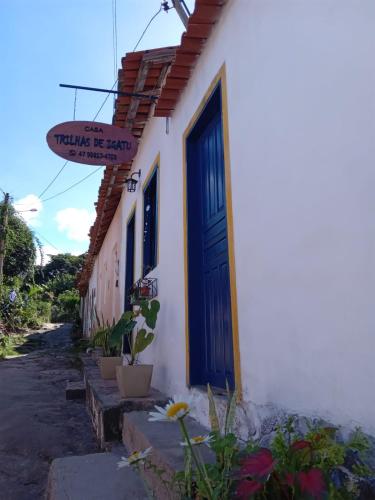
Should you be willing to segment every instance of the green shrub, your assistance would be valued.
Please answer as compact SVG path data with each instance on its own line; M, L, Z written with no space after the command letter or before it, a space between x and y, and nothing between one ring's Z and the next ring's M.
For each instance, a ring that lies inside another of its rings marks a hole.
M41 327L42 323L50 321L51 311L51 304L45 297L45 288L36 286L24 286L22 290L17 281L13 281L13 285L3 285L0 295L0 318L4 326L6 331L17 331L24 328L36 328ZM12 290L16 292L16 299L12 302L9 297Z
M74 289L63 292L58 296L52 308L52 312L51 317L53 322L73 322L75 323L79 321L79 313L80 297L78 291Z

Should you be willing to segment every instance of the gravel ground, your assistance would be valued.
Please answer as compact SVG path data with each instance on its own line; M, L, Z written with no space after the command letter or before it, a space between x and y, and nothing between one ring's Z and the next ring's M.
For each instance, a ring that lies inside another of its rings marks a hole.
M0 500L30 500L43 499L50 463L54 458L72 455L80 455L97 452L98 449L86 409L83 401L65 401L65 386L67 380L81 380L81 375L75 367L74 358L70 351L71 343L69 325L50 325L42 331L34 332L38 350L19 357L0 361Z

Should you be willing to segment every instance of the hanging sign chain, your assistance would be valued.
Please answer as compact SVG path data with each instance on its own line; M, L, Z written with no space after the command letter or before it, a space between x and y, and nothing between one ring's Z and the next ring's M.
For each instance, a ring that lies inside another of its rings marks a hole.
M73 121L77 120L76 119L76 110L77 94L78 90L76 87L75 92L74 102L73 117Z

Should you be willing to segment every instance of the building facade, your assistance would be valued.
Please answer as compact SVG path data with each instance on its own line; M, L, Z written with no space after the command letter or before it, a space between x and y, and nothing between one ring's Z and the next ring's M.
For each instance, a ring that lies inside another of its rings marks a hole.
M91 233L89 257L81 278L80 289L85 300L84 331L88 336L92 331L92 307L110 323L128 307L128 285L145 276L157 278L160 311L155 342L142 354L142 361L154 364L153 385L168 395L193 391L203 398L195 417L206 422L205 385L209 382L220 391L227 382L241 394L239 417L244 427L258 429L263 420L281 411L321 417L339 425L359 426L375 435L375 403L371 389L375 376L375 307L375 234L373 218L375 211L375 64L373 56L375 45L375 5L373 1L335 0L331 2L234 0L211 2L198 0L179 48L171 48L161 63L157 50L131 54L124 57L120 83L127 90L134 72L136 89L145 58L156 57L155 69L148 65L149 77L157 79L160 99L142 113L143 104L134 112L133 102L118 98L114 124L132 127L141 139L137 156L121 175L107 167L97 206L98 216ZM128 192L122 183L127 169L141 173L135 192Z

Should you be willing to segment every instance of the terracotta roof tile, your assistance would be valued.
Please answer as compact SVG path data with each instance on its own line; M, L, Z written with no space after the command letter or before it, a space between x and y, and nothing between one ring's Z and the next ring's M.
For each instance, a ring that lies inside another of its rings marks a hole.
M150 92L160 97L155 105L151 100L142 100L124 96L118 97L115 102L115 112L113 118L113 125L129 128L135 137L141 138L145 126L150 117L167 117L171 115L176 106L181 94L187 83L214 25L219 18L226 0L196 0L195 9L189 19L187 29L181 38L181 43L179 47L169 47L136 52L126 54L121 61L122 68L118 72L118 89L127 92L145 93ZM87 257L82 271L79 277L78 287L82 295L86 293L96 257L100 250L121 198L124 184L127 174L131 170L132 162L126 164L106 167L99 189L98 199L95 204L97 216L95 221L89 232L90 244Z
M124 182L131 169L132 162L123 165L106 166L98 193L98 199L95 205L96 209L96 219L89 232L90 242L88 253L83 269L79 278L78 287L82 295L86 292L96 256L100 250L121 198ZM156 49L127 54L122 60L122 69L118 73L119 78L118 90L129 92L159 95L166 73L175 57L176 47L168 47L160 49ZM151 99L143 100L129 96L121 96L116 99L113 121L114 125L128 128L136 137L141 138L145 126L148 120L153 114L155 106Z
M180 47L176 50L176 59L168 76L155 110L154 116L161 117L166 117L170 116L175 108L181 92L187 84L191 73L194 68L205 43L209 36L214 25L218 20L222 12L223 7L227 0L196 0L195 9L189 19L186 32L182 35ZM172 90L178 90L181 91L172 98L168 92Z

